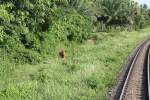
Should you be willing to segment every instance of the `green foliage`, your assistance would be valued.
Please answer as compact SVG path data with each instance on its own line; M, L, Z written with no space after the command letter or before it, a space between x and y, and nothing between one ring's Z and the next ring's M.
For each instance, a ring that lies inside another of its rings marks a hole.
M55 51L55 47L61 40L61 42L70 41L75 41L82 42L86 39L87 39L90 34L91 23L89 17L81 13L79 13L79 10L75 10L76 8L80 8L79 5L81 5L81 1L75 0L77 1L67 0L31 0L26 0L20 1L16 0L12 1L11 0L1 1L0 8L0 45L4 45L5 46L0 48L3 49L7 51L7 52L11 54L9 58L12 60L14 57L14 61L18 63L32 63L39 62L39 57L44 57L49 54L54 56ZM83 0L82 3L84 2Z
M34 64L38 63L42 60L41 59L39 54L35 52L29 51L25 50L27 51L17 51L13 58L14 58L15 63L26 64L24 63Z
M0 0L0 71L0 99L16 100L17 99L21 100L40 99L46 100L53 99L51 100L70 99L81 99L90 100L94 98L99 100L106 99L106 93L111 86L115 84L116 77L115 74L118 73L122 64L122 59L125 59L127 54L131 51L133 46L141 39L148 36L149 29L141 34L136 32L128 33L96 33L92 34L91 30L95 25L99 31L117 30L128 27L137 29L142 28L149 24L150 20L150 9L145 5L140 6L136 3L130 0ZM62 59L58 59L58 49L69 45L73 46L73 43L81 43L83 42L86 44L79 46L74 46L78 50L71 50L68 52L67 61L62 63ZM44 59L48 59L48 64L39 63ZM91 39L87 42L84 41L89 38ZM38 63L38 65L30 65ZM45 68L47 70L40 70ZM20 66L16 65L20 63Z
M0 59L0 65L1 63L0 69L4 68L7 69L14 67L14 70L6 71L1 70L0 83L1 81L0 90L0 99L9 100L38 100L36 99L45 100L60 100L63 98L66 100L94 100L92 99L101 100L108 100L108 91L115 85L117 80L117 76L120 71L123 62L129 54L137 44L139 42L146 37L150 36L149 35L150 27L139 32L131 32L97 33L93 33L98 36L98 42L96 45L88 41L83 44L78 44L73 46L72 44L68 43L69 47L67 45L66 49L68 52L68 60L72 60L70 62L76 61L75 65L81 66L77 70L70 73L66 70L67 66L62 63L62 59L58 59L58 56L48 60L49 63L47 64L40 63L36 65L24 64L12 66L14 65L11 63L9 64L6 59ZM77 50L75 56L72 52L75 47ZM2 51L0 55L7 54ZM74 59L72 59L71 55L74 55ZM86 83L89 79L88 84Z
M91 88L94 89L98 88L99 83L98 80L99 79L97 79L93 76L91 77L89 77L86 81L87 85Z
M75 41L80 43L88 39L91 35L91 31L93 27L98 29L95 30L101 31L124 30L127 28L127 30L137 29L142 28L149 24L150 18L150 11L146 5L141 5L140 7L137 3L130 0L18 0L2 0L0 6L0 43L1 47L0 48L5 50L12 55L10 58L16 58L19 63L19 59L23 59L21 62L25 61L31 63L30 59L35 57L35 55L39 57L44 57L47 55L56 55L55 48L59 42ZM30 52L29 56L26 52ZM35 62L39 62L36 59ZM15 57L21 55L17 58ZM32 56L32 52L34 52ZM19 54L16 53L19 52Z
M4 27L0 26L0 42L3 42L4 38L4 33L3 28Z
M130 30L135 28L136 29L142 28L149 24L150 18L148 15L149 10L147 6L148 5L141 5L140 7L138 3L131 0L101 0L97 0L94 5L93 10L95 10L95 14L97 19L96 22L94 20L94 23L102 23L106 26L106 31L110 29L110 28L114 28L116 30L120 30L116 28L118 27L129 28ZM99 27L98 25L100 24L97 24L98 30L103 31L103 27ZM138 18L138 23L137 21Z
M5 28L5 25L8 25L13 18L14 20L14 16L11 14L10 14L8 10L12 8L13 6L14 5L10 3L8 4L0 4L0 42L4 42L3 41L5 37L5 30L4 32Z
M90 33L91 25L90 20L85 16L83 16L79 14L75 11L74 10L70 12L73 12L71 13L70 13L64 16L53 25L50 31L50 34L54 34L57 39L61 41L65 41L67 40L72 41L76 41L81 42L85 40L89 37Z
M10 100L14 100L18 99L23 100L27 100L28 99L28 100L32 98L30 96L34 90L33 88L34 88L31 83L28 84L19 85L13 86L11 85L4 90L2 91L0 91L0 98L4 100L7 100L5 99ZM26 98L27 96L28 98Z
M145 27L147 23L146 24L146 20L143 15L139 15L141 16L137 16L135 19L136 27L136 29L140 28L144 28Z
M12 8L13 6L13 4L12 3L8 3L6 4L0 4L0 21L4 22L2 23L7 23L11 21L14 17L12 14L10 14L8 10ZM0 25L1 25L1 24L0 23Z

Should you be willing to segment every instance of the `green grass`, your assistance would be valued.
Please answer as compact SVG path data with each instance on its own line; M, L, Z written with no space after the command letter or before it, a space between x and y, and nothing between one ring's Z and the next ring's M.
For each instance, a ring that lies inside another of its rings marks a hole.
M2 57L0 63L3 67L1 67L0 82L0 99L3 100L104 100L108 99L108 92L112 86L116 85L117 76L120 70L122 65L125 61L128 56L132 51L135 46L150 35L150 28L148 28L138 31L140 32L133 31L135 32L127 32L99 33L95 33L98 39L97 39L96 43L90 40L82 44L71 43L71 44L66 43L65 45L58 45L57 52L62 48L67 48L67 63L63 63L62 59L58 57L46 59L46 63L41 62L40 64L34 65L14 65L10 63Z

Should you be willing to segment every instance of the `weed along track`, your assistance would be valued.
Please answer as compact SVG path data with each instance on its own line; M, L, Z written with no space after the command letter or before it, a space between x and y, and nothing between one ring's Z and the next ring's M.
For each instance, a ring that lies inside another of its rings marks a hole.
M150 51L149 53L150 49L149 48L150 44L150 40L146 40L143 44L140 45L133 58L131 61L130 65L126 72L124 76L125 76L124 79L123 79L121 84L119 90L116 91L121 91L115 94L118 95L114 100L145 100L150 100L149 98L150 81L149 83L150 79L150 73L149 75L150 67L149 69L150 63L149 65L150 59Z

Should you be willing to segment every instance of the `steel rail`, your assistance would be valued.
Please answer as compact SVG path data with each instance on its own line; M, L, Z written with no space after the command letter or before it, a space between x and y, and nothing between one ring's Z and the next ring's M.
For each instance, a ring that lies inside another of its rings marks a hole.
M138 50L133 60L130 68L126 78L122 89L121 94L119 98L119 100L122 100L124 95L127 84L129 80L129 78L132 72L132 70L134 66L136 60L143 46L144 45L141 45ZM144 44L144 43L143 42L143 44Z
M147 71L147 73L148 77L147 75L148 81L147 79L148 85L148 99L150 100L150 47L148 53L148 57L147 68L148 66Z

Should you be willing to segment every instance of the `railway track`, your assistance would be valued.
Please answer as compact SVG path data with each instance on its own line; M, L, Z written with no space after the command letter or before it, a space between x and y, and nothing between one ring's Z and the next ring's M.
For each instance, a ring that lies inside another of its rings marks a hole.
M148 53L148 57L147 68L148 66L147 71L147 80L148 92L148 100L150 100L150 49L149 47Z
M150 40L146 40L143 44L140 45L131 63L129 68L126 73L126 76L123 82L122 81L122 86L120 92L119 91L119 96L116 98L119 100L150 100L150 46L149 48L150 44ZM116 100L115 98L114 100Z

